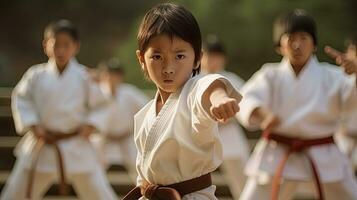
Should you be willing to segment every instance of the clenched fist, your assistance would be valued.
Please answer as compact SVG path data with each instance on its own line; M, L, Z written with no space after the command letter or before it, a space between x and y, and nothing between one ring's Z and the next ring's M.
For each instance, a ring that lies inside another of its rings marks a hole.
M223 88L219 88L212 92L210 99L211 101L210 114L211 114L213 118L220 122L224 122L228 120L230 118L235 116L235 115L239 110L240 109L238 103L239 103L236 99L228 97L224 89Z

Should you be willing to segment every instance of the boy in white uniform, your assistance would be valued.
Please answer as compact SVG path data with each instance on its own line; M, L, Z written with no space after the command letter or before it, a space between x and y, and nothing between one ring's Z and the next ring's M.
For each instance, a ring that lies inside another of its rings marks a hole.
M107 169L112 165L124 165L133 179L136 180L137 174L135 168L135 164L137 153L133 139L134 123L134 115L149 101L145 94L133 85L129 84L123 82L125 73L124 69L118 59L113 58L101 63L98 65L100 76L100 86L103 92L110 101L102 110L103 120L102 126L100 134L92 135L97 137L91 138L99 151L101 160L104 165L105 169Z
M357 109L356 107L355 111L345 116L343 116L341 127L335 136L336 142L344 153L346 153L350 159L354 170L356 171L357 169ZM354 33L356 34L350 37L346 40L347 45L347 49L345 55L348 59L352 59L357 60L357 33Z
M241 200L266 199L291 199L297 186L301 181L312 181L316 183L319 199L357 199L357 184L346 156L342 154L333 141L333 134L337 130L339 115L343 108L355 109L357 100L356 71L352 71L353 75L346 75L341 68L325 63L319 63L314 53L317 45L316 25L312 17L302 10L296 10L276 20L274 30L274 39L279 53L284 57L281 63L266 64L257 72L253 76L242 89L244 97L239 115L243 124L248 127L264 129L263 137L258 143L246 167L246 172L249 177L241 196Z
M219 123L219 131L221 136L223 147L223 156L224 160L221 167L228 184L231 193L234 199L238 200L245 183L244 167L249 156L249 145L244 132L235 118L225 123ZM242 79L233 73L224 70L226 61L226 53L223 45L216 36L211 35L208 36L203 49L203 54L201 62L202 72L206 74L218 73L228 78L235 88L239 89L243 86L244 82Z
M85 67L77 62L75 56L79 49L79 38L77 30L68 20L60 20L51 23L45 29L43 42L44 50L49 59L48 63L36 65L30 68L25 74L15 88L12 95L12 108L16 129L19 134L25 134L15 149L17 160L14 168L2 192L1 200L42 199L49 187L60 177L60 188L63 193L66 177L72 183L79 198L89 200L100 200L117 199L108 182L106 176L95 155L94 148L88 140L88 137L98 124L97 119L92 117L97 108L106 103L105 99L98 87L92 83Z
M196 20L190 12L181 6L167 3L158 5L147 12L141 24L138 35L139 50L137 50L137 56L143 70L156 85L157 91L155 98L151 101L140 111L135 116L135 129L134 134L136 146L138 150L137 165L138 176L137 187L128 194L124 199L165 199L176 200L181 199L185 200L192 199L215 199L215 187L212 183L210 175L222 162L222 147L219 137L217 120L224 121L234 116L239 109L238 104L241 98L239 94L226 78L220 75L195 76L199 71L202 44L200 30Z

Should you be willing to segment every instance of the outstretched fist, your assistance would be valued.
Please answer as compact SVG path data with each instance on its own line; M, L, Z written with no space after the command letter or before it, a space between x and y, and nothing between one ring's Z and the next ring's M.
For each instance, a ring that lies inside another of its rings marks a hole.
M239 103L236 99L225 96L218 95L214 96L213 94L213 97L211 99L212 104L210 110L211 115L218 121L223 123L232 117L236 116L235 115L239 110L240 109L238 103Z

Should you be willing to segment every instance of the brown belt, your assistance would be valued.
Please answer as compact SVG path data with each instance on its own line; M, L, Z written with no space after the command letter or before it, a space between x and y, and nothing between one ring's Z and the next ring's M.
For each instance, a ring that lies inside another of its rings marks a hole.
M311 156L304 151L311 147L321 145L330 144L334 143L333 136L315 139L303 139L285 136L273 133L267 132L263 132L263 138L270 140L276 141L276 142L287 146L288 148L283 158L280 162L273 178L272 184L272 188L271 199L273 200L277 200L279 192L280 180L285 165L288 158L290 154L298 152L299 153L303 153L308 159L310 163L312 169L320 200L324 200L324 197L320 180L318 171L314 162Z
M141 188L138 186L131 190L122 200L137 200L143 196L150 200L181 200L181 197L188 194L204 189L212 185L211 175L210 173L205 175L185 181L165 186L150 184L145 188L143 194L141 192Z
M59 141L72 138L78 135L78 132L68 133L60 133L47 131L48 136L46 139L42 138L38 140L33 150L33 157L32 162L30 168L29 175L26 192L26 197L27 199L31 199L32 194L32 190L35 177L36 166L38 161L41 149L43 148L45 144L50 144L51 146L52 144L55 149L57 155L58 163L58 168L60 176L59 185L59 193L62 194L66 194L67 192L65 176L65 171L62 154L57 143Z

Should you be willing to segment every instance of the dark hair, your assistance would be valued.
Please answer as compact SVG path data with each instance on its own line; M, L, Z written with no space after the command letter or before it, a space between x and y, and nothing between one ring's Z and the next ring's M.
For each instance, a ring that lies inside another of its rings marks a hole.
M223 43L219 40L217 36L213 35L208 35L203 45L203 49L207 52L211 53L215 53L226 54L226 51Z
M187 42L191 44L194 50L195 56L194 64L198 64L196 63L199 62L201 55L202 41L200 29L196 20L190 11L189 11L182 6L170 3L164 3L156 6L148 11L144 17L141 23L138 34L137 39L140 52L145 52L150 39L157 35L166 34L170 37L178 37ZM193 76L199 73L200 67L197 69L193 69Z
M120 59L114 58L110 58L110 59L103 61L98 64L98 69L101 71L109 72L110 73L114 73L122 75L126 74L124 68L119 60Z
M287 14L280 16L275 20L273 28L273 39L275 46L280 46L280 40L282 36L283 35L287 33L290 34L296 32L303 31L301 32L306 32L311 35L312 38L315 46L317 45L317 29L315 20L304 10L298 9L296 9L291 12Z
M46 40L52 37L55 37L56 34L64 32L65 33L69 34L73 39L73 40L78 42L79 40L79 34L77 29L71 21L64 19L59 19L61 20L54 21L48 24L45 29L44 32L44 39Z

